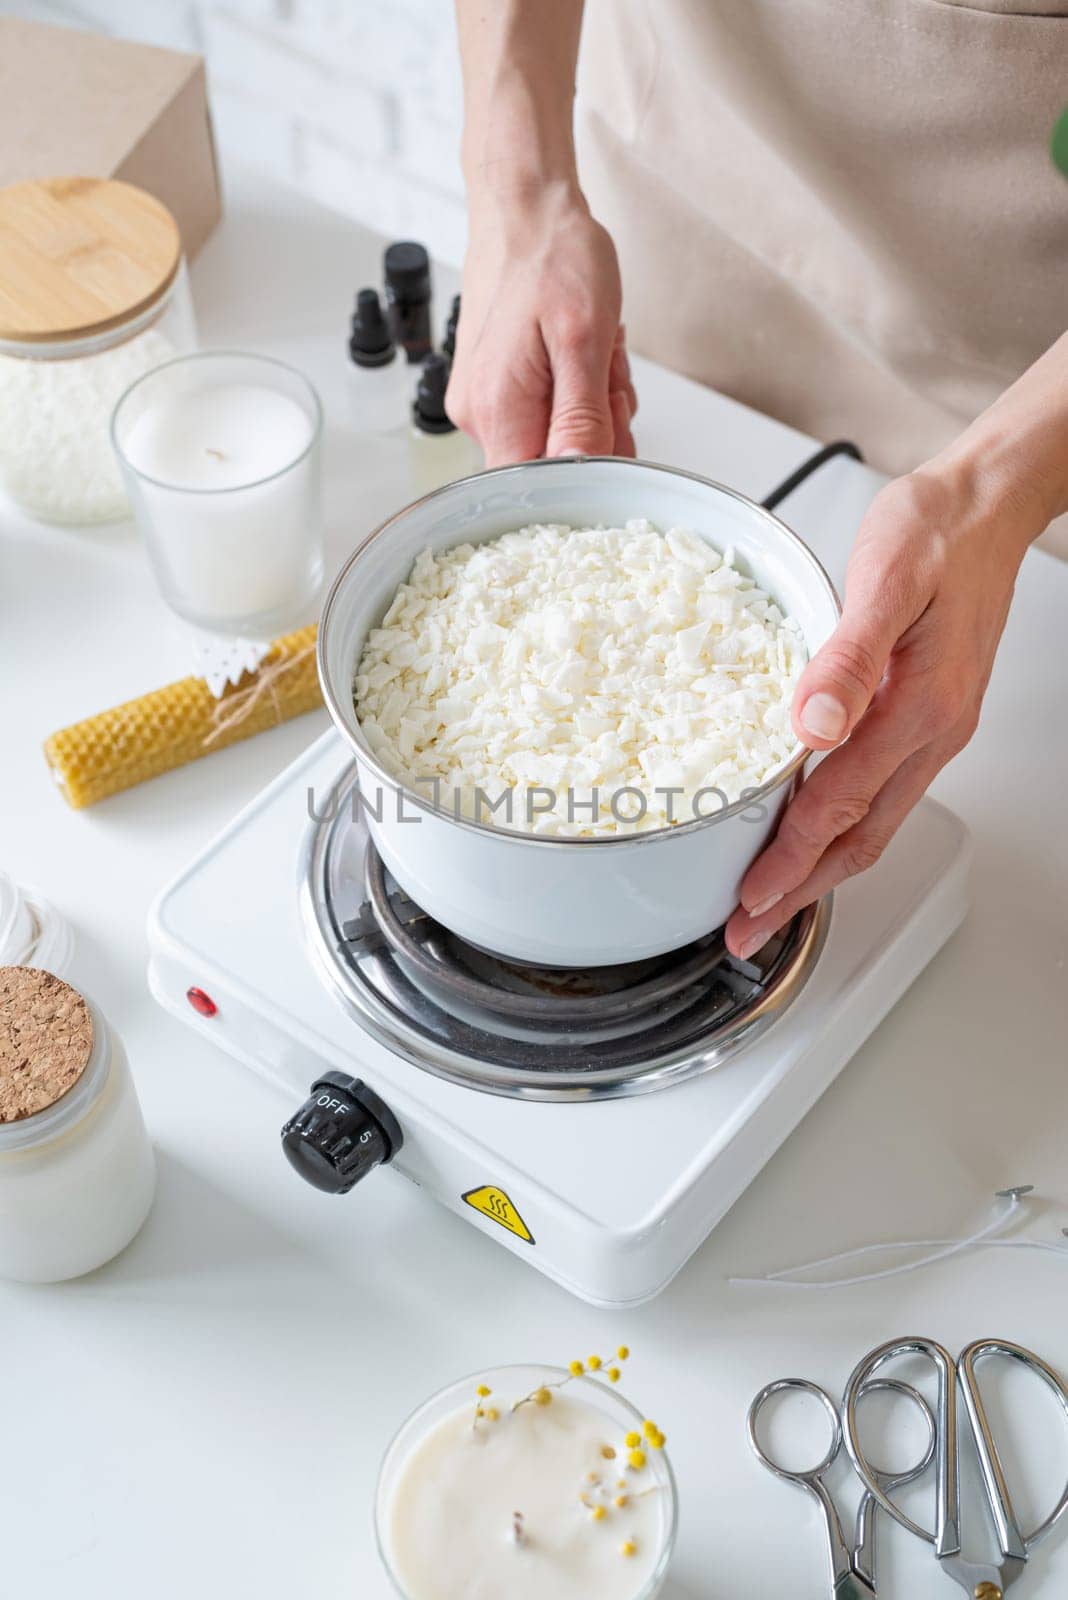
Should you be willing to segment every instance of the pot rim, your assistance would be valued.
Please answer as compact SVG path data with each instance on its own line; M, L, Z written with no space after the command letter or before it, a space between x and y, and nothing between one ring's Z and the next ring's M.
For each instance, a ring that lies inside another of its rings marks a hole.
M565 848L650 845L669 837L678 837L724 821L754 807L797 777L811 751L800 743L791 757L764 783L723 808L673 825L631 833L580 837L536 834L460 816L446 806L436 804L387 770L379 762L362 736L357 741L347 724L327 670L325 642L338 599L353 567L361 560L370 546L411 512L461 485L570 464L640 467L696 482L734 499L795 546L811 568L840 620L842 613L841 598L822 563L802 538L774 513L736 489L695 472L646 459L606 455L545 458L498 467L452 481L409 503L363 536L335 576L323 606L317 634L317 669L325 705L335 726L359 761L374 773L379 782L431 817L492 837L533 846ZM351 682L348 691L351 706Z

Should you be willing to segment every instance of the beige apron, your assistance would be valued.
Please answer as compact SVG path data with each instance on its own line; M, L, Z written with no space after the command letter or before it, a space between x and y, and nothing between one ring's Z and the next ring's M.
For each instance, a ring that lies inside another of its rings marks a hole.
M955 435L1068 327L1068 183L1049 159L1050 131L1068 99L1068 0L667 0L587 0L577 117L581 176L595 213L615 237L622 263L626 322L632 347L823 440L848 435L883 470L895 474L912 468ZM1068 555L1063 518L1051 536Z

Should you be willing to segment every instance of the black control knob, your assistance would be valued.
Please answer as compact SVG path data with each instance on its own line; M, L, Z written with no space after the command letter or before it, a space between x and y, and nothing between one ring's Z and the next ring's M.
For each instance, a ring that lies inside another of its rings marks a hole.
M305 1180L325 1193L346 1194L375 1167L390 1161L404 1143L399 1124L382 1099L358 1079L337 1072L328 1072L314 1083L308 1100L281 1130L282 1146L288 1160Z

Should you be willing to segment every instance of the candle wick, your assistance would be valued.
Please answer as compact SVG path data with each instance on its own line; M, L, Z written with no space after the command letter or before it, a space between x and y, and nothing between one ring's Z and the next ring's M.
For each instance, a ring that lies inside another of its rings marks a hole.
M527 1542L527 1538L524 1528L524 1521L523 1514L519 1511L513 1512L512 1539L517 1546L522 1546Z
M220 461L226 460L225 453L220 450L210 447L205 447L205 453Z

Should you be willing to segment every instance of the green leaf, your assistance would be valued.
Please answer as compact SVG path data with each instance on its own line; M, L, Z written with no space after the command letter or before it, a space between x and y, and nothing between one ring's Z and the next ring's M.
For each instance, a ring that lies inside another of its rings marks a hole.
M1068 177L1068 107L1066 107L1053 129L1051 141L1051 154L1054 163L1064 175Z

